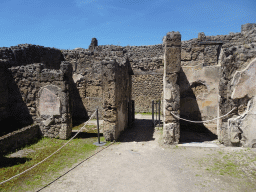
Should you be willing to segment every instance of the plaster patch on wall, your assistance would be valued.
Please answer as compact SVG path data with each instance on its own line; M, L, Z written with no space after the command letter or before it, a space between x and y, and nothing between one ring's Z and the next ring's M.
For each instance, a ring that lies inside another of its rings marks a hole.
M52 92L48 89L47 88L43 88L40 95L39 104L39 112L40 116L44 115L51 116L56 115L60 115L60 100L57 96L57 95Z

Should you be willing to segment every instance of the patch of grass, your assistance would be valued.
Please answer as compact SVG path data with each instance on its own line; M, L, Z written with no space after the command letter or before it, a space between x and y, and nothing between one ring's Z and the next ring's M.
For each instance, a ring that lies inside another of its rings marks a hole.
M203 163L205 164L206 168L206 170L210 171L213 173L224 176L228 176L232 178L240 178L238 179L244 178L248 178L248 175L250 175L250 180L252 180L256 181L256 175L254 175L254 170L249 167L253 166L256 162L256 154L254 153L249 149L250 150L246 149L245 150L231 153L223 151L217 151L216 154L213 154L209 157L205 158Z
M56 178L61 175L61 171L64 169L71 168L73 165L82 160L85 159L94 153L99 148L92 144L98 140L95 136L91 138L82 138L74 139L57 153L44 162L33 169L8 182L4 184L0 185L0 191L35 191L35 189L43 186ZM29 149L34 151L21 158L12 158L7 155L0 158L0 182L5 180L19 173L20 173L36 164L54 152L67 142L67 140L61 140L49 138L43 138L37 143L26 147L23 149ZM104 137L101 137L101 141L105 141ZM111 144L107 141L107 145Z
M137 113L136 111L135 116L136 114L147 115L152 115L152 112L147 112Z

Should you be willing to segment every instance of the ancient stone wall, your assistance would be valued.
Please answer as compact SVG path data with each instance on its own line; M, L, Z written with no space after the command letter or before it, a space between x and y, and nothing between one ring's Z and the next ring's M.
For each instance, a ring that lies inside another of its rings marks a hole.
M39 125L31 125L21 129L0 137L0 155L3 155L11 152L15 152L16 150L21 148L41 137L41 135Z
M135 112L152 112L152 100L159 101L162 99L163 83L163 74L150 74L140 75L136 74L138 75L132 75L132 98L136 103L135 108Z
M163 86L163 112L164 116L163 123L163 138L165 144L176 144L179 142L180 134L180 125L179 120L173 115L180 116L180 91L179 80L181 64L181 36L179 32L170 32L163 38L163 43L165 51L164 56L164 63Z
M198 38L192 39L188 41L182 41L181 48L181 63L182 67L180 76L181 106L180 112L182 117L189 120L200 121L209 120L217 117L218 101L218 96L219 92L218 90L220 75L220 69L219 58L224 36L222 37L209 37L204 35L204 33L199 33ZM217 134L217 121L212 121L204 124L209 130L215 134ZM182 122L183 124L186 122Z
M73 78L79 91L75 96L77 102L74 106L74 119L83 119L83 118L91 115L95 110L96 106L99 106L100 118L102 115L102 89L101 68L100 61L101 61L108 57L115 59L120 58L129 58L130 65L134 75L133 80L134 88L132 92L132 97L135 102L135 106L136 112L151 112L150 104L152 99L157 100L161 99L162 91L163 55L163 50L162 45L144 46L128 46L124 47L111 45L105 45L97 46L93 41L88 50L86 49L79 48L72 50L62 50L65 60L71 62L73 67ZM145 86L145 82L140 79L150 80L149 78L153 79L155 87L152 91L152 86ZM150 99L142 100L141 97L141 92L151 93Z
M125 51L125 55L127 55L129 59L133 71L132 82L133 86L132 87L132 98L135 102L135 112L152 112L151 104L152 100L161 100L162 96L163 88L163 47L161 43L160 45L150 46L128 46L124 47Z
M252 37L253 32L246 32L247 28L251 29L254 27L244 25L242 28L242 33L231 33L227 35L205 36L204 33L199 33L197 38L182 42L181 61L182 68L180 81L181 89L181 117L192 120L197 120L199 121L212 119L231 110L225 106L230 105L230 101L226 101L227 97L226 90L229 85L232 76L238 68L242 67L248 58L252 58L253 51L247 51L250 49L250 45L253 41ZM225 66L225 72L223 72L223 65L225 59L233 49L241 49L237 53L241 58L235 60L236 64L232 63L227 69ZM217 135L217 121L213 121L203 125ZM218 115L219 98L218 100L220 90L222 104L224 99L226 104L221 107L222 109L226 108L225 112L221 112ZM229 78L225 73L228 73ZM220 84L219 85L220 79L222 79ZM243 47L247 47L247 49Z
M103 74L102 78L103 84L103 114L104 124L103 133L106 140L116 140L124 129L127 128L128 124L129 107L128 102L131 102L131 79L129 71L129 61L125 59L119 59L118 61L110 59L102 60L102 66Z
M254 59L256 54L256 31L255 24L246 24L241 26L241 33L231 34L229 36L229 41L222 46L222 50L220 55L221 72L221 76L219 86L219 116L226 114L234 108L236 107L238 108L229 115L221 120L218 125L218 132L219 140L226 145L243 145L246 143L252 147L253 143L249 142L249 143L246 142L247 138L250 134L249 132L244 134L240 134L239 138L236 130L240 127L233 129L231 124L229 124L228 119L232 118L232 119L242 115L246 110L248 108L249 102L254 96L246 94L242 97L236 97L232 98L232 92L235 87L234 82L238 81L238 77L237 79L232 81L237 71L241 71L247 67L252 59ZM250 74L253 76L255 74Z
M72 71L69 63L63 62L60 66L60 70L50 69L45 69L45 65L41 63L37 64L30 64L23 66L13 66L9 68L10 74L8 85L8 116L14 121L16 121L23 126L32 124L33 122L40 123L40 128L43 135L50 137L58 137L62 139L65 139L69 137L71 133L71 113L70 109L72 104L71 103L70 93L72 93L71 89L72 79Z
M77 123L81 123L88 119L88 116L91 116L94 111L95 111L96 107L99 107L99 115L101 119L102 117L102 71L101 61L106 57L101 57L97 56L92 52L86 49L77 49L72 51L66 50L62 50L63 55L66 61L71 62L73 69L74 91L74 104L73 108L74 110L73 114L73 118Z
M59 69L61 61L65 61L60 50L53 48L45 47L37 45L27 44L20 44L16 46L6 47L0 47L0 59L3 60L8 61L10 66L18 66L36 63L41 63L45 64L46 68L51 69Z
M0 122L5 119L9 116L8 103L8 94L9 96L8 89L8 84L10 80L10 75L8 69L7 63L0 60Z
M36 63L42 63L46 68L53 69L60 69L60 64L64 59L60 50L53 48L45 47L36 45L26 44L21 44L16 46L6 47L0 47L0 71L1 75L0 92L0 121L4 124L8 122L9 127L7 131L15 130L24 126L31 124L33 121L29 113L29 111L22 100L22 97L31 97L34 93L29 92L32 90L27 90L23 89L24 95L22 96L16 83L12 76L11 71L7 68L23 66L22 69L26 65ZM22 78L23 84L30 84L31 77L27 76L27 72L22 71L20 74L20 78ZM17 103L17 107L14 107L13 100ZM13 107L16 108L20 108L16 111L12 111ZM20 118L22 116L25 118ZM2 132L2 128L0 132Z

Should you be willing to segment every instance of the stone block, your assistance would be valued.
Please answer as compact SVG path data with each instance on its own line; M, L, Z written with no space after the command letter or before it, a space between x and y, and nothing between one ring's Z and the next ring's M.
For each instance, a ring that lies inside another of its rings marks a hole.
M256 23L246 23L248 24L241 25L241 32L244 33L245 33L255 28L256 28Z
M178 144L180 136L180 128L178 123L167 123L169 124L165 124L163 130L163 136L164 144Z
M116 133L116 123L112 123L107 121L104 121L103 128L103 134L107 142L108 141L112 141L116 139L117 139L116 136L115 131Z
M181 63L181 48L179 47L167 47L165 50L165 57L164 62L165 72L166 74L171 73L178 73L180 71Z
M179 83L177 82L178 78L178 74L176 73L172 73L170 74L166 74L165 79L166 83L169 84L173 85Z
M168 84L169 85L165 85L164 88L165 89L164 92L164 99L168 102L165 104L173 102L175 103L179 103L180 101L180 92L179 87L178 85L174 85Z
M171 31L173 32L168 32L164 38L163 39L163 43L165 46L166 47L177 46L181 46L181 34L178 32L177 32Z
M192 57L191 52L187 52L186 50L182 49L181 52L181 61L191 61Z

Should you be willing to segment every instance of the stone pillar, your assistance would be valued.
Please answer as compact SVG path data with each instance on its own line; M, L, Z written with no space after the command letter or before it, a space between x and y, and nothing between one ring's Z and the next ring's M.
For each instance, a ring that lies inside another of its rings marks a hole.
M179 120L174 117L171 112L178 116L180 115L180 97L179 80L179 75L181 64L181 36L179 32L170 32L163 38L164 54L164 64L163 87L163 112L164 116L163 133L164 144L176 144L179 142L180 134L180 129Z
M88 49L90 50L88 51L94 51L95 47L99 46L98 45L98 42L96 38L92 38L91 43L92 44L90 44Z
M112 141L116 139L117 137L117 132L116 134L117 128L117 116L116 95L116 77L115 73L117 64L115 60L104 60L100 63L102 63L102 70L103 74L102 78L103 86L103 121L104 119L103 134L104 136L107 141Z

